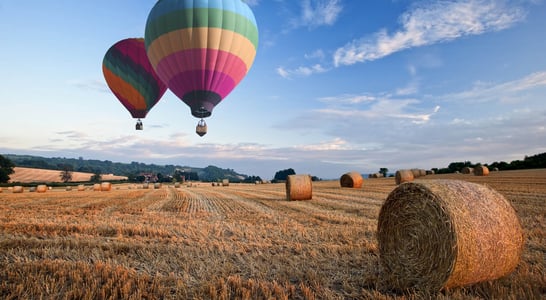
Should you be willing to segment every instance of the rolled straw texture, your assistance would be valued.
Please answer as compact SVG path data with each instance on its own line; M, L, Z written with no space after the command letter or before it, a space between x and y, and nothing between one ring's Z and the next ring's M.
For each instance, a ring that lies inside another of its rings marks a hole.
M421 176L421 174L420 169L413 169L409 170L411 171L415 179L416 178L417 178Z
M48 189L47 185L38 185L36 189L36 192L39 193L45 193Z
M78 184L77 190L80 191L85 191L85 185L81 184L79 186Z
M288 201L307 200L312 200L312 181L310 175L288 175L286 182L286 193Z
M487 176L489 175L489 171L488 167L484 166L478 166L474 168L474 175L477 176Z
M93 185L93 191L101 191L101 184L97 183Z
M14 186L12 190L12 193L22 193L24 192L24 188L21 186Z
M398 185L405 182L410 182L414 180L414 176L412 171L410 170L397 170L395 174L395 181L397 185Z
M403 291L412 290L438 291L443 289L496 279L511 273L519 263L524 243L523 233L519 219L511 204L499 193L486 186L455 180L430 180L425 182L404 183L391 192L380 211L378 223L378 236L381 271L384 285L390 289Z
M357 172L349 172L344 174L343 174L340 179L340 183L341 187L356 188L361 188L363 183L363 179L361 174Z

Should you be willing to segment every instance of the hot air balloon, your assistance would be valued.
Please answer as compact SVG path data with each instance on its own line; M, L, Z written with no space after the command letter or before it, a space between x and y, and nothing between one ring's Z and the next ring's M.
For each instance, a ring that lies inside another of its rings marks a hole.
M202 137L206 133L206 124L202 118L210 117L215 106L225 98L245 76L253 63L256 54L258 42L258 30L255 18L249 6L240 0L159 0L154 6L148 16L145 31L146 50L151 63L158 75L174 94L190 107L192 116L201 118L195 131Z
M146 52L143 38L129 38L120 41L115 44L108 50L104 56L102 68L105 79L109 87L114 94L130 113L133 118L138 118L136 126L136 130L143 130L141 118L145 118L150 109L158 102L166 91L167 87L159 78L149 62Z

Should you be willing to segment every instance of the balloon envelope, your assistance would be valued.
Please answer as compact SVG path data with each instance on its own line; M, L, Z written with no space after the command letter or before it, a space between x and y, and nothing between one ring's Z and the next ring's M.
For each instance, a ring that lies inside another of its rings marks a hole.
M258 30L255 18L248 5L240 0L159 0L148 15L145 32L145 41L147 53L152 65L161 79L166 83L170 90L189 106L193 115L200 118L210 116L215 105L224 99L246 75L254 61L258 43Z
M110 89L131 114L133 118L144 118L152 107L161 99L167 88L166 86L159 78L152 67L146 54L145 48L144 39L140 38L130 38L119 41L115 44L107 51L103 60L102 68L105 79Z

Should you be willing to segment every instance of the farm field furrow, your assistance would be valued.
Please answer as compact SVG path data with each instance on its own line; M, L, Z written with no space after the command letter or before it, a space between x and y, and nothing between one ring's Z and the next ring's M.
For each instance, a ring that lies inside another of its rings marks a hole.
M392 178L366 179L361 189L340 188L337 181L313 182L313 200L292 202L286 201L285 184L231 184L225 187L213 187L206 184L176 188L166 185L158 189L143 189L134 185L118 185L108 192L52 190L42 194L27 192L16 194L6 191L0 194L0 297L4 299L38 299L42 298L87 299L406 299L544 299L546 295L546 265L546 170L494 172L486 177L457 174L426 176L417 180L442 179L456 179L485 184L496 189L512 203L523 225L526 240L521 262L513 273L500 279L432 294L420 293L396 294L382 286L379 268L379 253L376 233L379 210L387 196L396 186Z

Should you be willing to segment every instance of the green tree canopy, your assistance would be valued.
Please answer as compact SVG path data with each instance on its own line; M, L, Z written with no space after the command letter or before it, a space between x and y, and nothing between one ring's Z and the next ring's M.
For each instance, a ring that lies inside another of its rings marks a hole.
M13 174L14 172L13 168L15 167L15 166L12 161L8 159L1 155L0 156L0 183L7 183L10 179L9 175Z

